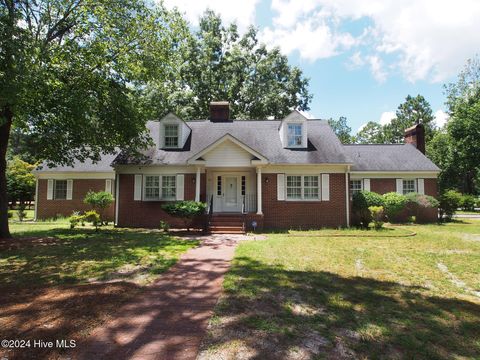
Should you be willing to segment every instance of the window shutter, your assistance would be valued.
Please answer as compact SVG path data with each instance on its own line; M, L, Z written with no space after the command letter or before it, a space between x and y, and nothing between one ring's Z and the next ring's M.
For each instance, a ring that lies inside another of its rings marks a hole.
M140 201L142 198L142 175L135 175L134 178L134 200L136 201Z
M72 200L73 190L73 180L67 180L67 189L66 200Z
M396 179L396 192L399 194L403 194L403 179Z
M277 174L277 200L281 201L285 200L285 174Z
M418 193L423 195L424 193L425 195L424 183L424 179L422 178L418 178L417 181L417 191Z
M321 179L321 188L322 192L321 197L322 197L322 201L329 201L330 199L330 191L329 178L329 174L322 174Z
M53 200L54 181L53 179L48 179L47 184L47 200Z
M177 174L176 177L176 200L184 200L184 175L182 174Z
M364 180L363 178L363 190L366 191L371 191L370 188L370 180L369 178L365 178Z
M106 179L105 184L105 192L110 193L111 195L112 191L112 180L110 179Z

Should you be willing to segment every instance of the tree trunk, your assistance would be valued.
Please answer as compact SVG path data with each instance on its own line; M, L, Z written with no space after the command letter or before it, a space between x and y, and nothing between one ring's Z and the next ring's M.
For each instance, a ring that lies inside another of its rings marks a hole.
M5 238L11 238L8 221L8 207L7 190L6 167L7 169L6 155L10 133L13 117L13 113L8 107L4 107L0 114L0 239Z

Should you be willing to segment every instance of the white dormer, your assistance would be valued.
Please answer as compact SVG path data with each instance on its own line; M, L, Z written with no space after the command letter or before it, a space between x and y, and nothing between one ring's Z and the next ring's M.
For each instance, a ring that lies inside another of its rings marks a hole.
M191 132L190 127L181 119L174 114L170 113L160 120L159 127L159 147L165 149L179 149L183 148Z
M279 129L279 134L284 148L307 148L307 118L305 117L299 112L295 110L282 120Z

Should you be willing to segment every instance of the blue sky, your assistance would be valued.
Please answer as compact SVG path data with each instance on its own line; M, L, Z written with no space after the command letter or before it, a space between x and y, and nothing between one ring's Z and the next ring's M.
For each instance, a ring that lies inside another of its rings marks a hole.
M202 11L209 8L220 14L226 23L235 21L243 31L251 24L258 28L260 40L270 46L278 46L289 58L291 63L301 68L306 76L310 78L310 90L314 97L309 115L316 118L336 118L346 116L354 134L367 121L387 122L392 118L397 107L409 95L422 94L431 105L440 126L446 121L443 88L443 84L454 81L467 59L473 57L480 48L480 1L474 0L305 0L246 0L233 2L224 0L164 0L168 7L178 6L194 27Z

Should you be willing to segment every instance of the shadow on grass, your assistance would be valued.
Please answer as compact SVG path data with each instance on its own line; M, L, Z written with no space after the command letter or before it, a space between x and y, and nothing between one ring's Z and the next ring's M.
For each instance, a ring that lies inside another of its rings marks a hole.
M0 282L3 286L18 287L28 286L30 287L61 284L71 284L86 281L93 278L101 280L108 279L109 275L123 266L141 266L149 274L157 274L163 272L175 263L179 255L189 248L197 245L198 241L191 241L181 240L160 232L135 230L115 229L96 232L92 229L80 229L62 229L34 230L17 234L28 238L13 240L11 244L4 244L0 249Z
M254 359L331 358L382 358L449 359L459 357L480 358L480 305L472 302L428 295L424 288L358 277L347 278L328 272L295 271L276 266L269 266L246 257L236 259L224 282L225 295L217 307L216 314L211 320L209 335L204 341L199 359L238 357L242 354Z

